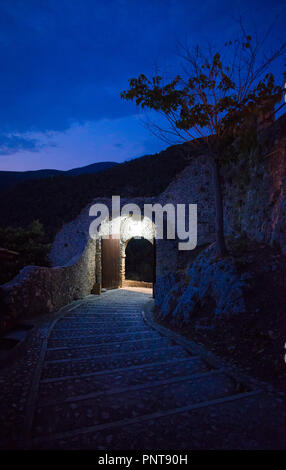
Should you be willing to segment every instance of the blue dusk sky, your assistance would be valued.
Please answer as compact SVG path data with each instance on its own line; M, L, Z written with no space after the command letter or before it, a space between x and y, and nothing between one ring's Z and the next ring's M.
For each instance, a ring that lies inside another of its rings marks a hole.
M234 36L237 29L236 19L241 16L248 26L250 32L255 28L263 33L271 23L276 21L269 41L273 47L285 40L286 0L162 0L0 0L0 57L1 63L0 86L1 99L0 110L1 123L0 142L0 170L32 170L44 168L68 169L101 161L123 161L146 154L154 153L166 148L166 144L150 134L142 124L142 115L135 105L121 100L119 92L128 87L128 79L141 73L152 75L157 67L168 75L178 73L179 59L177 53L178 42L191 45L210 43L219 47ZM284 64L282 60L275 66L275 73L281 78Z

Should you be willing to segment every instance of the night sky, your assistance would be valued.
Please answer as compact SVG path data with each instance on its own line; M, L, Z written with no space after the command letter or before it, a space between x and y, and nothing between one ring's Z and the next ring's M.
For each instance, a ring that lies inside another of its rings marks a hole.
M0 58L1 64L0 87L1 98L0 105L1 126L0 141L0 170L25 170L45 168L67 169L101 161L122 161L149 153L154 153L166 147L164 143L149 134L142 124L141 112L135 105L121 101L120 92L128 87L128 79L141 73L152 74L157 66L167 74L178 73L179 59L177 55L177 42L192 44L210 42L219 46L232 37L238 27L233 19L240 16L248 22L250 32L255 24L257 29L263 31L272 21L276 21L271 40L274 47L281 40L285 40L286 8L285 0L182 0L0 0ZM283 64L281 60L275 67L276 74L282 76Z

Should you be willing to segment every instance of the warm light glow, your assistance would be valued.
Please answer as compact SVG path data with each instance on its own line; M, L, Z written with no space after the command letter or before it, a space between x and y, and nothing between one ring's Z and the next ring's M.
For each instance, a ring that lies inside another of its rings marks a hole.
M151 220L147 217L145 217L141 220L137 220L134 217L125 215L120 217L120 237L122 241L126 241L134 237L143 237L152 242L152 241L155 236L155 227ZM115 235L112 231L112 226L111 221L107 220L101 224L100 236Z

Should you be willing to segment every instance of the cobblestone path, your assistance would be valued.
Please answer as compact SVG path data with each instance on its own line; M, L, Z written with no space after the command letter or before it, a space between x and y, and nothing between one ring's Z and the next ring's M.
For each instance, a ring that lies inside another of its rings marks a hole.
M53 320L49 320L38 329L25 355L8 370L2 371L0 378L3 396L1 400L2 420L2 448L94 449L111 450L120 449L145 449L248 448L285 448L285 403L282 398L253 385L245 384L223 367L215 366L195 347L187 347L160 329L153 329L142 313L145 304L151 300L151 295L136 291L119 289L104 293L100 296L90 296L63 309Z

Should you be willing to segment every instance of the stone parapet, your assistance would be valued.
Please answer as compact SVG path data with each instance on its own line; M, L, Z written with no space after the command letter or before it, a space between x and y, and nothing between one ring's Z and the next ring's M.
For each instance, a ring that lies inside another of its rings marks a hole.
M64 266L52 267L27 266L11 281L0 286L0 332L7 331L17 322L19 318L23 319L55 311L72 301L83 297L91 293L95 282L95 243L90 239L82 253L72 259L69 263Z

